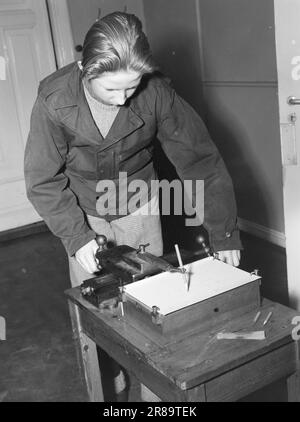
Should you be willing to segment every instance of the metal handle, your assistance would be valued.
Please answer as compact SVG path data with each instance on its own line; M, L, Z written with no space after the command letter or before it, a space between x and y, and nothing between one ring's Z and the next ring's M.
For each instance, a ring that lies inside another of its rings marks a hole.
M300 99L293 96L289 96L287 99L287 103L290 105L300 105Z
M96 241L99 247L97 251L97 253L107 249L107 237L103 235L97 235L96 237Z

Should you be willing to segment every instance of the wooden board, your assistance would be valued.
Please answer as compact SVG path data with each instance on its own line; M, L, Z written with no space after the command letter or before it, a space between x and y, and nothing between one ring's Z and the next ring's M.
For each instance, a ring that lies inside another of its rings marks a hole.
M182 274L165 272L157 275L140 280L124 287L125 296L134 300L144 306L151 312L153 306L157 306L161 315L166 315L199 302L205 301L210 298L245 285L254 281L259 280L259 277L212 258L207 258L190 263L184 266L188 274L190 287L188 291Z

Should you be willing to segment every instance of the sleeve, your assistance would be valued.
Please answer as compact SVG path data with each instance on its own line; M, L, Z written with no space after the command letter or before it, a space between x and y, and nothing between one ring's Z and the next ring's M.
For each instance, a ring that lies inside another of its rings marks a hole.
M169 86L163 83L157 90L156 104L158 127L158 138L165 153L175 167L182 181L189 180L193 181L200 180L204 181L203 210L199 216L200 221L208 232L210 244L214 251L242 249L237 222L237 215L236 204L232 181L216 146L212 141L202 120L192 107L186 102ZM193 189L193 207L197 202L195 196L196 189Z
M64 175L64 169L68 147L63 135L61 128L39 98L38 98L33 108L31 119L30 130L25 150L24 170L25 180L28 198L54 235L61 239L67 251L70 256L74 255L76 251L95 237L95 233L90 229L86 222L84 212L79 206L75 195L68 186L69 182L68 178Z

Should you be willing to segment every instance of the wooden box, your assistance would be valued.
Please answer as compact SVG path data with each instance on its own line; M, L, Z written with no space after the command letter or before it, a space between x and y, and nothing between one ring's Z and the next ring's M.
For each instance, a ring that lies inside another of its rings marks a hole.
M260 277L256 275L239 269L212 258L207 258L185 265L189 279L189 288L188 292L183 274L163 272L125 286L123 291L124 311L124 316L130 324L139 329L154 332L165 337L185 333L201 326L206 329L224 321L227 321L243 313L257 309L260 305Z

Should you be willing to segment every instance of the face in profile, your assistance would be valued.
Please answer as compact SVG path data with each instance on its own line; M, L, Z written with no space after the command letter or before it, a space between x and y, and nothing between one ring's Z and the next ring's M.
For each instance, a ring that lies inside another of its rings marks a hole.
M140 73L133 71L121 70L114 72L105 72L98 77L90 80L86 84L86 85L91 95L97 100L101 102L106 105L121 106L125 104L126 100L132 96L136 90L141 80L142 76Z

